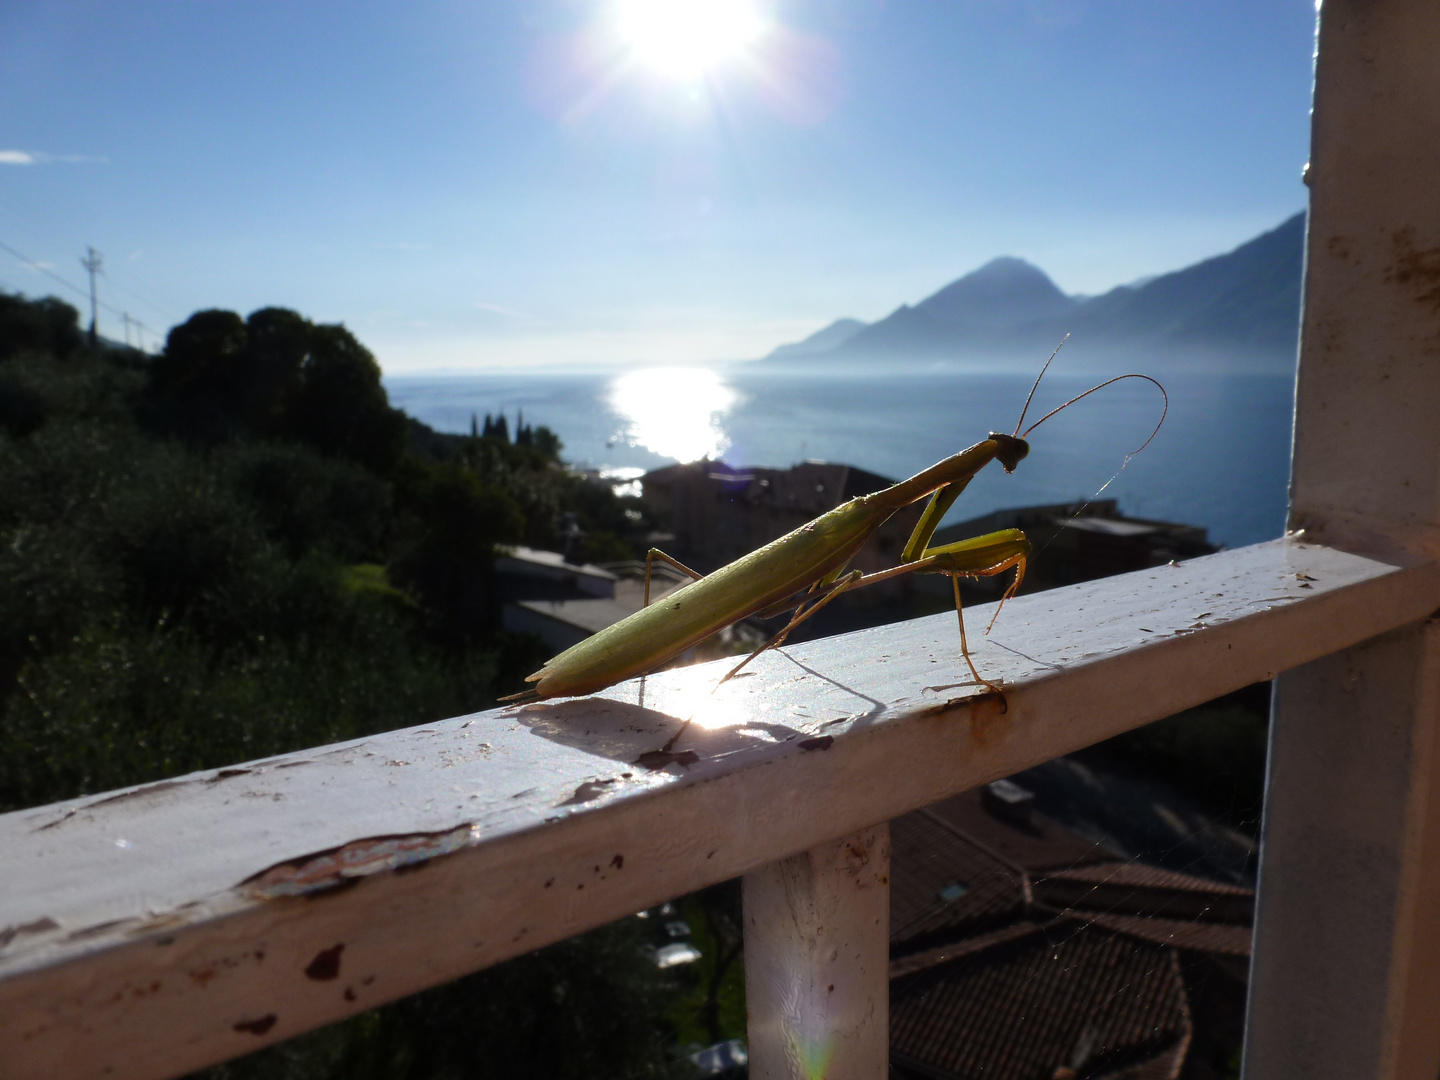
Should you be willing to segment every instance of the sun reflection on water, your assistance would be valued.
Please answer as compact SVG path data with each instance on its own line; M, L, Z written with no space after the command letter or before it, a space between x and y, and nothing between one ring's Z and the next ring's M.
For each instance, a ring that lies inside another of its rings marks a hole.
M740 394L724 382L717 372L704 368L651 368L632 371L617 377L609 387L609 403L625 424L620 437L629 445L642 447L685 464L703 458L718 459L731 444L722 427L723 418L740 400Z

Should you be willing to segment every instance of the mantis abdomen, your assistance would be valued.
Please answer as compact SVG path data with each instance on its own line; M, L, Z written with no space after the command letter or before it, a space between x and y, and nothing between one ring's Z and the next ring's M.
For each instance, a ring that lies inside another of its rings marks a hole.
M783 601L844 566L874 530L894 513L894 509L864 497L844 504L709 575L688 584L557 655L529 678L540 697L586 695L657 668L722 628Z

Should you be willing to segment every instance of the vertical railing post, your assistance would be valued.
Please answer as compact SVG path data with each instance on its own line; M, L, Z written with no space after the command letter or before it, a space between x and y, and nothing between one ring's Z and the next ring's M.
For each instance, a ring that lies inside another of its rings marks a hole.
M743 886L745 958L750 1076L756 1080L880 1080L888 1074L888 960L890 840L886 823L773 864L745 876Z
M1435 1080L1440 1068L1440 630L1432 619L1288 673L1279 678L1273 720L1245 1062L1247 1080ZM1434 561L1440 554L1440 152L1440 5L1431 0L1324 0L1320 15L1310 170L1311 200L1291 494L1291 526L1324 543L1396 558Z

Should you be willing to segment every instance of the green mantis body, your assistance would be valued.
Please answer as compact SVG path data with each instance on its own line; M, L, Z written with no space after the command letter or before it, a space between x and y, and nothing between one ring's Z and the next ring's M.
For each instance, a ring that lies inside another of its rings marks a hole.
M1090 393L1125 378L1143 378L1160 386L1146 375L1122 375L1099 384L1042 417L1021 435L1024 412L1013 436L991 432L986 439L888 488L851 500L704 577L653 548L647 557L646 607L555 656L527 678L534 688L501 700L518 701L589 694L655 670L723 628L752 615L795 611L787 625L721 680L729 679L761 652L782 643L791 630L846 590L913 572L945 573L952 578L957 613L960 617L961 652L977 683L993 690L998 688L977 673L966 646L958 580L1017 570L1014 581L1005 594L1006 599L1019 587L1032 546L1019 529L1007 529L931 549L929 543L943 516L976 473L997 459L1008 474L1030 451L1024 436L1057 412ZM906 545L900 565L868 575L845 568L868 538L897 511L928 496L930 500ZM656 557L670 563L696 579L651 605L649 601L649 568Z
M520 698L586 695L659 667L725 626L807 592L797 615L777 639L841 591L901 574L926 570L964 576L986 575L1017 567L1017 585L1031 547L1020 530L1005 530L933 549L927 546L944 512L979 470L997 458L1008 473L1029 451L1025 440L993 432L987 439L889 488L850 500L788 534L685 586L552 658L526 680L537 685ZM894 513L928 495L932 500L911 536L901 565L866 577L856 571L840 576L861 546Z

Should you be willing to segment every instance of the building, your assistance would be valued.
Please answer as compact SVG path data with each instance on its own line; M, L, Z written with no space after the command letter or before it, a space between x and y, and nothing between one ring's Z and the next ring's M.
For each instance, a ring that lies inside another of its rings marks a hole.
M565 599L577 597L614 598L618 576L601 566L568 562L561 553L536 549L518 545L502 549L497 555L494 568L498 590L502 600L546 598Z
M502 599L502 625L508 631L536 636L553 652L557 654L642 608L645 594L645 564L640 561L602 565L567 563L561 553L514 546L495 561L497 589ZM759 630L743 625L722 630L715 639L683 654L679 663L749 651L765 639ZM651 569L651 602L684 585L690 579L666 564L656 562Z
M704 460L650 471L641 478L643 498L675 537L672 555L703 571L713 570L801 526L850 499L889 487L892 480L852 466L810 460L789 469L757 468L739 469L724 462ZM920 504L901 511L887 521L850 564L868 573L896 564L924 506Z
M906 1080L1217 1080L1239 1047L1254 895L1249 888L1127 860L1034 811L1029 791L1001 780L892 821L890 1019L892 1076Z

